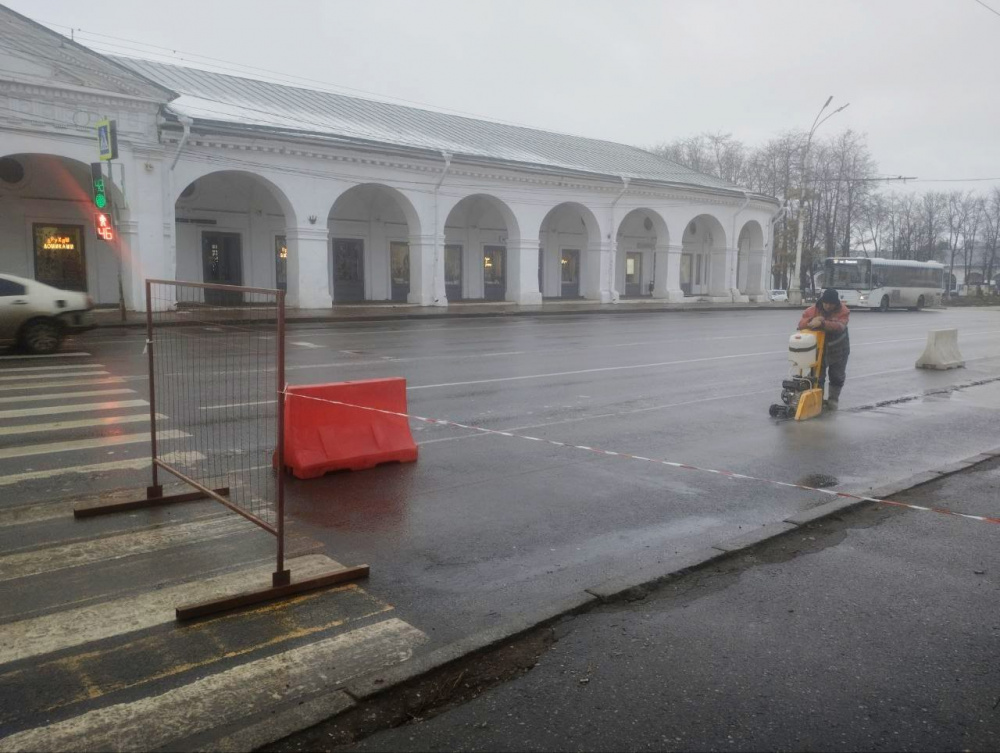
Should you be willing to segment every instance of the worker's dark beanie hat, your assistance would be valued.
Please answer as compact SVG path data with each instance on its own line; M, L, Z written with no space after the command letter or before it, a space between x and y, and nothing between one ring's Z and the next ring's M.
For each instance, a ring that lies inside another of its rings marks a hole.
M840 307L840 297L838 291L834 288L826 288L819 299L820 302L834 305L836 307Z

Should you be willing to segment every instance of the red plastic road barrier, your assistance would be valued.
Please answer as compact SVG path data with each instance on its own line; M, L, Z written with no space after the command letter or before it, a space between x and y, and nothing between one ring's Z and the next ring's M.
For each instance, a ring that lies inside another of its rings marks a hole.
M406 381L403 377L314 385L289 386L286 391L284 461L295 477L302 479L316 478L334 470L363 470L386 462L415 462L418 452L406 417L390 415L321 401L330 400L405 414L407 410Z

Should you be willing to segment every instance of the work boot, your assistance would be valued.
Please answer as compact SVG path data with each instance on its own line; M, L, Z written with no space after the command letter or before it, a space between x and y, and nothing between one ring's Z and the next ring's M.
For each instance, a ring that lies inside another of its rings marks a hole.
M843 386L837 386L831 385L828 396L828 398L824 403L824 407L829 410L835 411L839 409L839 397Z

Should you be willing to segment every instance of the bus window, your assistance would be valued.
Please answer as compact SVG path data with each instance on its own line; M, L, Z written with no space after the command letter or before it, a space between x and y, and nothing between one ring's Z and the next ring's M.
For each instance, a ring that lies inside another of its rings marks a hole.
M868 288L869 266L868 260L859 260L848 263L827 260L826 267L826 286L838 289L850 289L859 290Z

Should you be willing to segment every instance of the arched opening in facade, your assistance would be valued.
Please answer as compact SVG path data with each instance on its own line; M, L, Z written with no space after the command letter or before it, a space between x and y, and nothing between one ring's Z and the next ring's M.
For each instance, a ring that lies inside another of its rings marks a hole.
M763 231L759 223L753 220L746 222L740 232L738 239L738 244L736 276L736 286L740 293L746 295L759 295L763 293L763 272L764 238Z
M600 232L597 221L590 209L577 203L563 203L549 211L540 225L538 275L539 289L543 297L572 299L599 295L598 269Z
M685 227L682 242L681 273L681 288L687 296L722 296L727 294L730 286L726 252L726 234L721 224L713 215L701 214L689 221Z
M484 194L463 197L450 211L445 222L444 270L446 295L449 302L461 300L479 300L498 301L507 299L511 263L507 251L508 238L518 236L517 224L509 207L497 198Z
M127 260L119 255L120 239L98 228L98 215L110 216L113 211L121 212L124 202L107 166L102 167L108 205L100 210L95 203L91 166L79 161L51 154L20 153L0 157L0 269L10 274L35 280L62 289L87 292L98 305L117 305L120 301L119 279Z
M331 292L335 304L365 301L407 301L410 294L410 237L420 233L419 221L411 202L399 190L380 184L363 184L351 188L339 196L329 212L328 225L331 241Z
M218 171L201 176L184 187L175 200L176 280L217 284L288 289L286 227L296 224L292 209L283 192L261 176L241 171ZM206 302L222 302L224 296L216 290L206 293Z
M615 288L622 297L652 297L656 274L666 274L666 270L655 270L656 247L664 248L668 245L669 239L666 224L659 214L650 209L640 208L631 210L622 220L617 231L617 252Z

